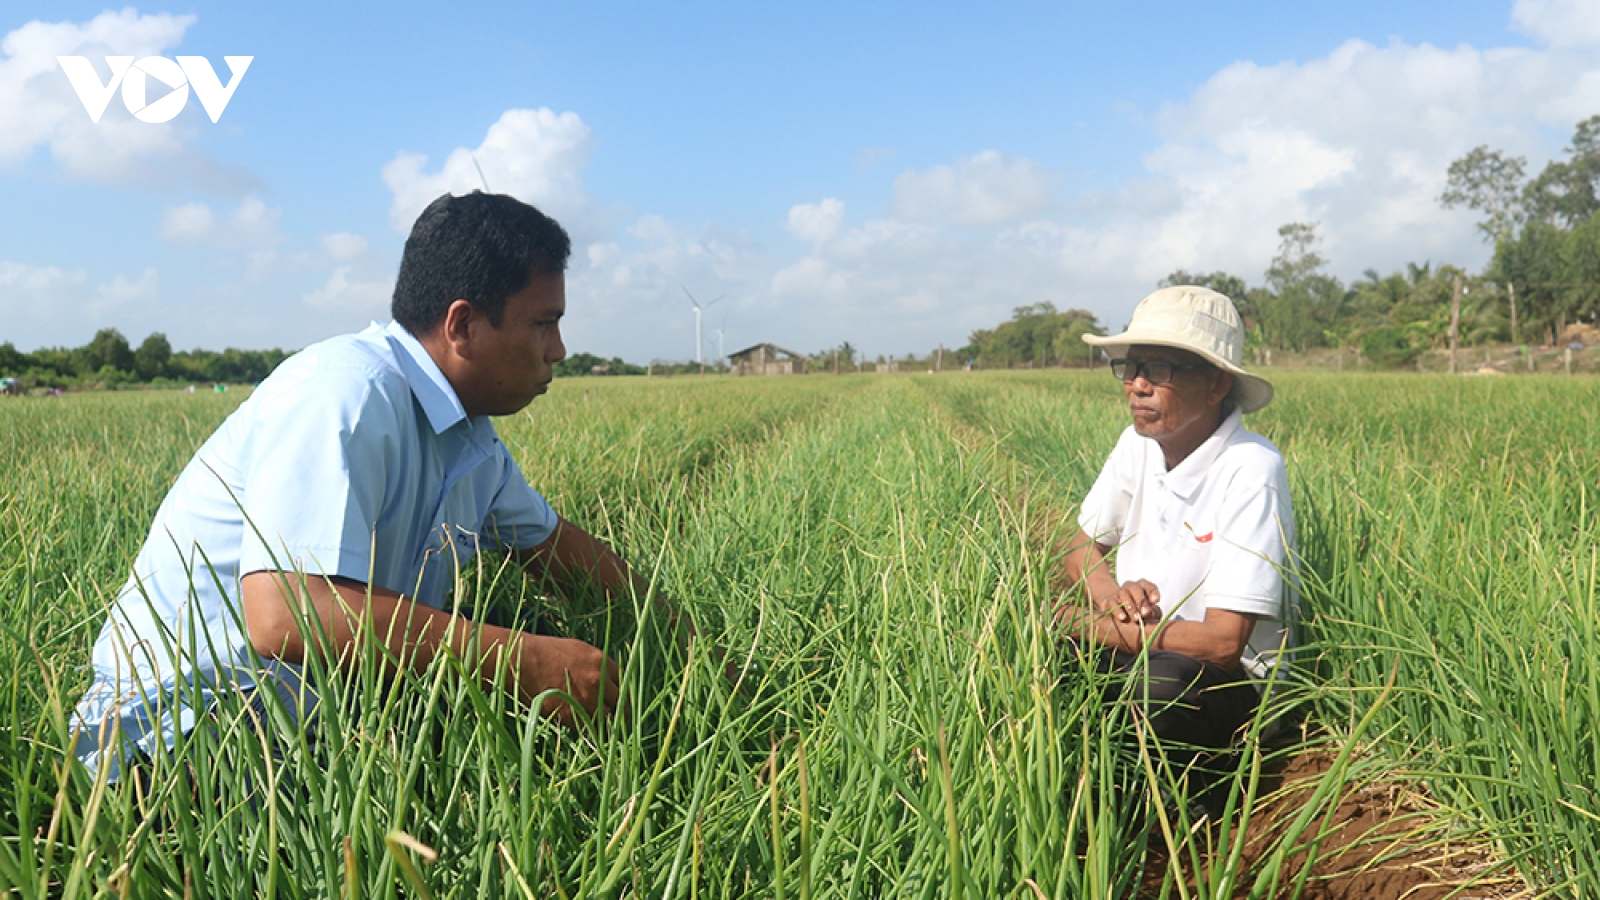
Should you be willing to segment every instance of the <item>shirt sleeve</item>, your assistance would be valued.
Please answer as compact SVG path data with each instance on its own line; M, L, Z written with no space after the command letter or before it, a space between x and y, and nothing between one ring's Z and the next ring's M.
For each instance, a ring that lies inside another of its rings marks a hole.
M1121 542L1123 529L1130 513L1138 471L1137 446L1129 437L1134 434L1131 428L1123 433L1080 507L1079 524L1083 532L1097 543L1114 546Z
M503 471L501 483L493 501L483 530L504 550L526 550L541 544L553 534L559 520L556 513L542 495L528 485L520 469L503 446L497 443Z
M373 528L385 509L388 474L396 468L398 415L381 382L356 371L344 390L339 382L344 372L307 373L297 384L283 385L256 404L242 459L240 503L246 517L239 569L241 575L264 570L295 571L371 581Z
M1284 618L1285 578L1289 547L1292 543L1293 519L1287 512L1287 499L1270 480L1265 483L1249 483L1227 492L1216 522L1216 535L1203 587L1207 606L1276 619Z

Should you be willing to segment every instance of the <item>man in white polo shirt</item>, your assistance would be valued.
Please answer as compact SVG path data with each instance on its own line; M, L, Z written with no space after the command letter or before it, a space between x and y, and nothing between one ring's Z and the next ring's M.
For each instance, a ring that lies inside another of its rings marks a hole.
M1069 580L1084 583L1094 611L1060 611L1079 640L1102 648L1104 667L1131 674L1122 696L1139 699L1154 734L1171 747L1222 750L1254 716L1260 696L1252 681L1263 677L1293 640L1295 527L1283 458L1271 441L1242 428L1241 416L1264 408L1274 396L1269 382L1240 368L1244 327L1229 298L1203 287L1184 286L1161 289L1141 301L1126 332L1108 337L1084 336L1085 342L1107 348L1134 422L1124 431L1081 507L1080 532L1065 563Z
M282 363L196 453L167 496L93 650L94 680L75 710L78 758L116 779L129 757L152 756L197 725L220 693L237 692L258 706L264 689L274 691L293 713L309 697L300 686L301 663L313 652L342 660L365 626L386 642L394 656L419 669L444 649L471 659L489 685L502 667L524 702L544 696L543 710L570 724L575 704L590 713L611 711L618 696L618 668L599 649L579 641L466 621L450 612L454 571L481 550L502 549L563 592L594 585L615 599L647 587L607 546L560 517L528 483L497 436L489 417L516 413L546 391L565 352L560 333L570 239L558 223L512 197L475 193L438 198L420 215L406 243L392 305L395 322L318 343Z

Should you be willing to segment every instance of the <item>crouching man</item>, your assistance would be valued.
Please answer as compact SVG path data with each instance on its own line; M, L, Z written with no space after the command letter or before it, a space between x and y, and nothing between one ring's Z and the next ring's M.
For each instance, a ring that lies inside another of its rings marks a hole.
M1264 408L1274 396L1269 382L1240 368L1244 332L1242 322L1229 298L1204 288L1185 286L1161 289L1140 302L1125 333L1106 337L1084 335L1085 342L1108 349L1132 417L1082 504L1079 533L1064 563L1069 582L1084 584L1093 610L1058 608L1058 619L1081 644L1099 655L1100 668L1129 675L1116 687L1123 699L1138 704L1150 728L1180 767L1199 750L1224 751L1254 717L1261 699L1257 684L1292 641L1291 623L1297 602L1292 567L1296 554L1294 518L1283 458L1274 444L1242 427L1241 416Z
M618 701L618 668L602 651L584 642L462 620L449 611L455 569L483 549L503 549L562 593L593 586L615 600L643 594L646 584L604 544L560 517L526 481L489 420L520 411L548 389L565 350L561 336L569 237L557 222L511 197L476 193L438 198L421 213L406 243L392 302L393 323L315 344L281 364L197 451L169 492L93 650L94 679L75 712L78 758L116 780L127 760L152 755L201 723L219 694L236 692L259 709L262 691L273 691L295 711L304 660L317 652L348 665L388 665L380 659L348 652L369 627L397 658L420 670L440 652L455 652L489 684L501 682L561 721L610 712Z

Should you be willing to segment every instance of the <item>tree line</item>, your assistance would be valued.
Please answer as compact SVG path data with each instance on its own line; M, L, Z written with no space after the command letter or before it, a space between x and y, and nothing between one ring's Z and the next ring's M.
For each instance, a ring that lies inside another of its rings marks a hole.
M141 384L163 385L178 383L257 383L292 353L280 349L258 350L226 349L220 352L199 349L174 352L165 334L152 333L135 349L117 329L102 329L84 346L73 348L42 348L29 353L18 351L11 342L0 343L0 375L16 378L25 389L78 387L104 389Z
M1084 334L1105 334L1095 315L1080 309L1058 310L1052 301L1045 301L1014 308L1012 318L991 329L980 329L970 334L967 345L955 351L955 358L964 365L969 363L978 368L1004 368L1062 366L1085 367L1093 364L1092 348L1081 340Z

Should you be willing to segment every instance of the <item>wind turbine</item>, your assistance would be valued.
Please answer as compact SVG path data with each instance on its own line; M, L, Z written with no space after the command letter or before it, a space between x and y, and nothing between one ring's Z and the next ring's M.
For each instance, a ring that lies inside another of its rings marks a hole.
M718 340L718 365L725 359L725 354L723 341L724 335L724 328L726 324L727 316L727 312L725 311L719 323L716 333Z
M721 300L725 295L720 296L702 306L680 282L680 287L691 301L694 309L696 328L696 361L703 367L704 363L702 349L702 332L701 325L703 311Z

